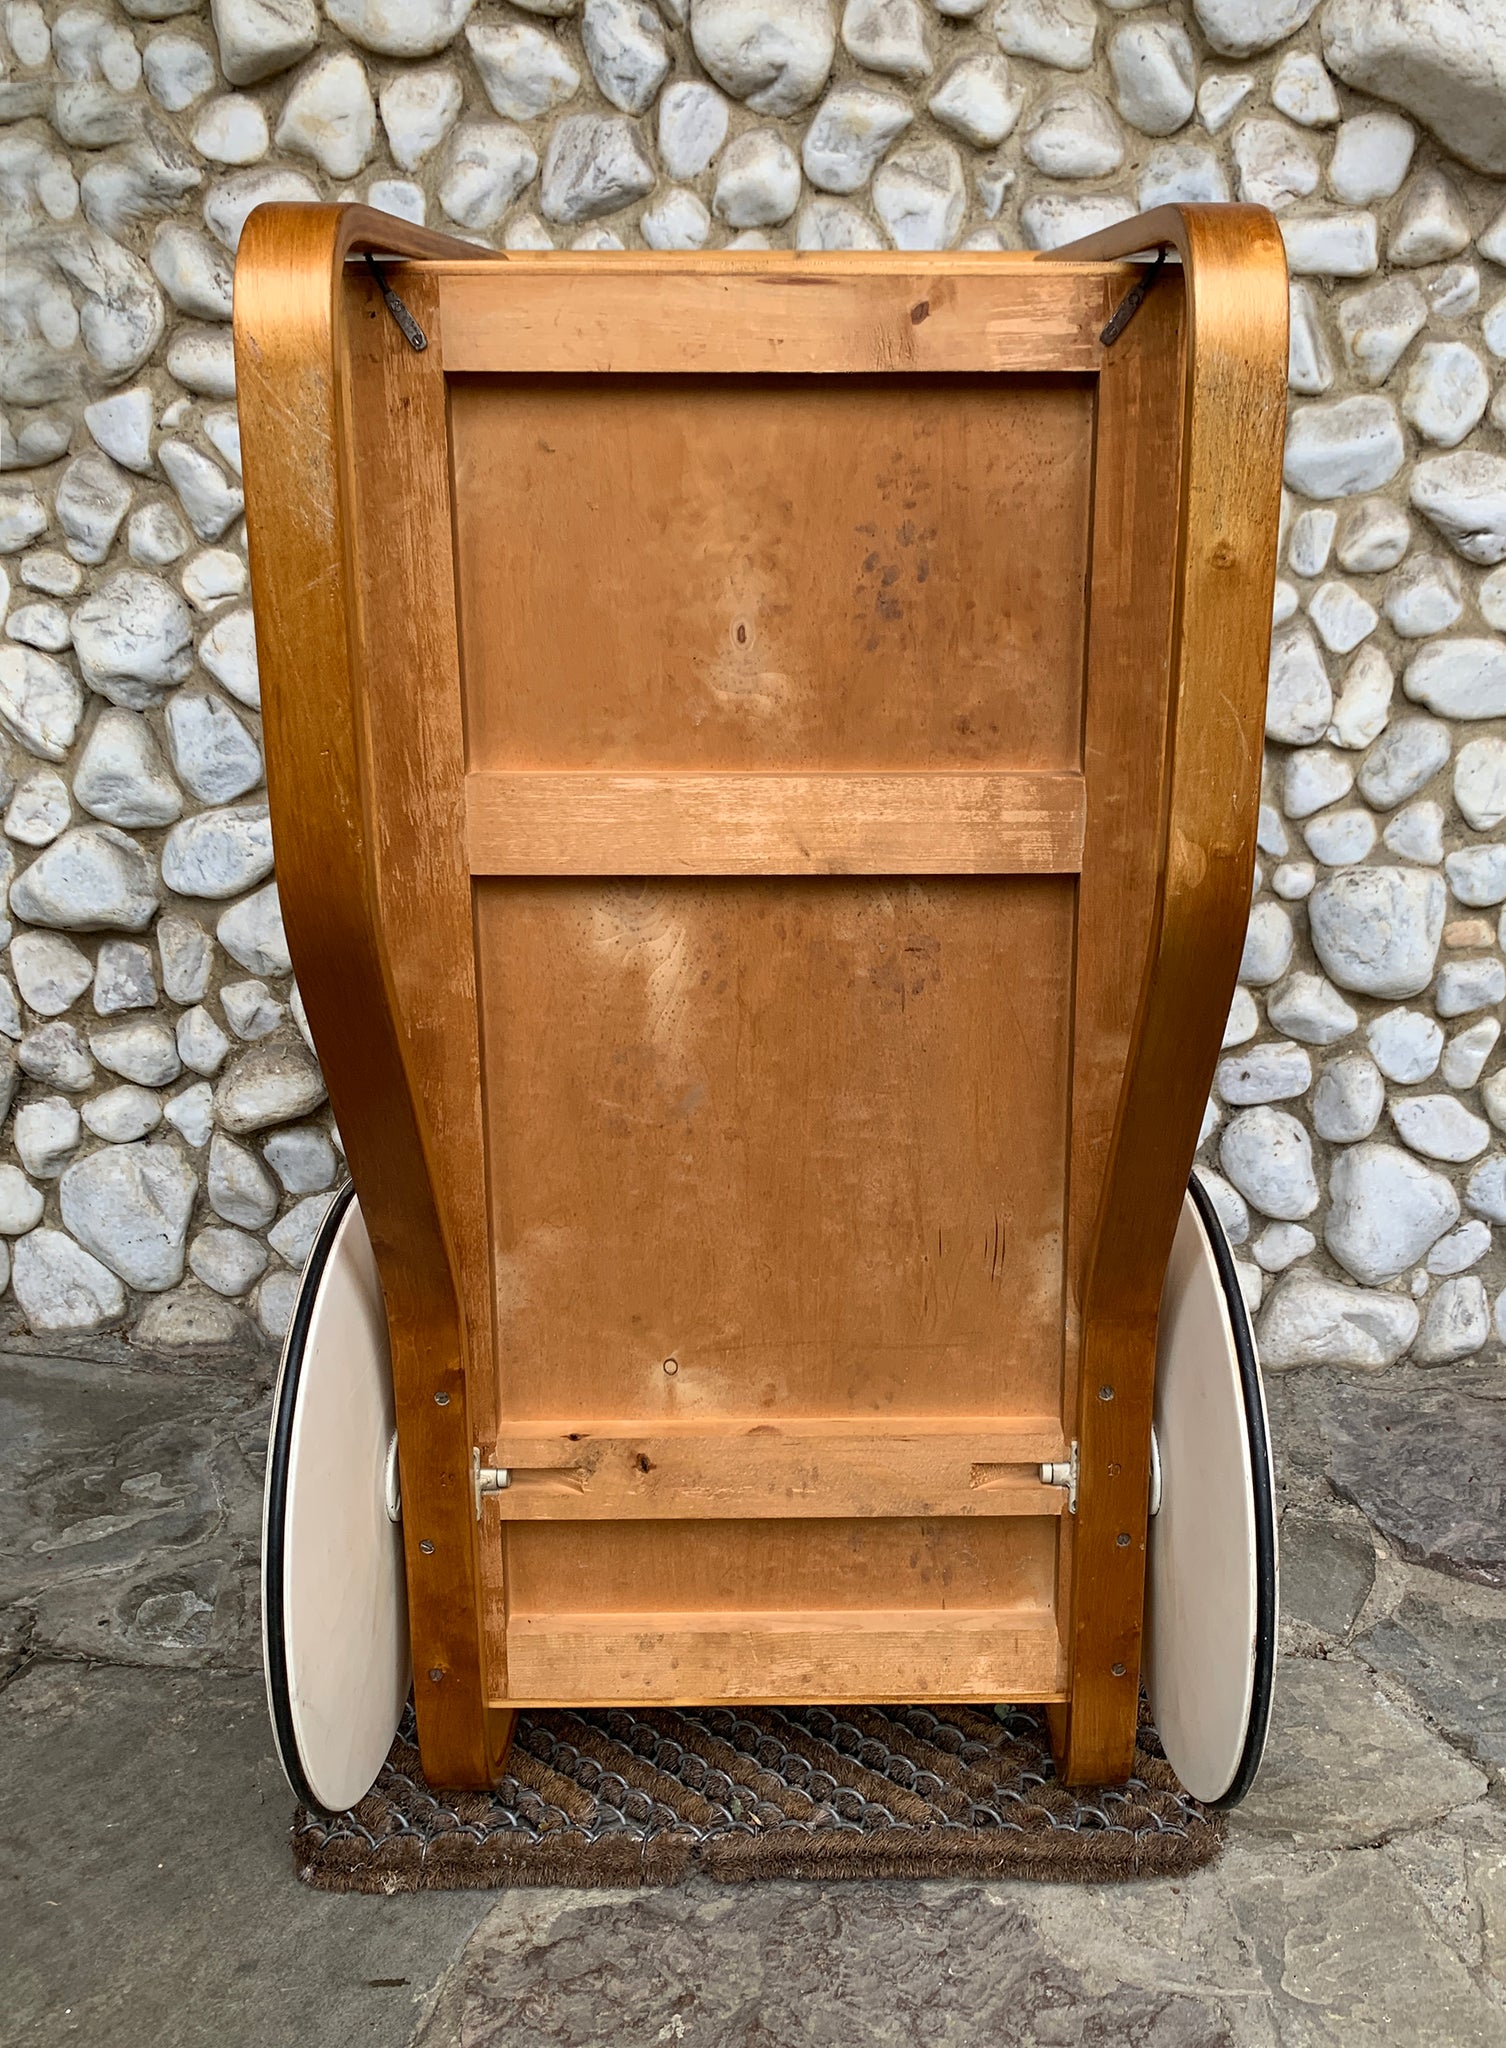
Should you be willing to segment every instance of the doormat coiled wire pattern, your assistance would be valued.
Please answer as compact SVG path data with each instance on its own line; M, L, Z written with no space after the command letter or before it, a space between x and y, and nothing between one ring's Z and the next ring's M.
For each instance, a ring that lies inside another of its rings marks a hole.
M829 1877L1007 1876L1086 1882L1181 1874L1212 1861L1222 1846L1223 1822L1180 1789L1149 1726L1142 1726L1133 1775L1124 1786L1094 1790L1062 1787L1055 1778L1043 1713L1026 1708L814 1707L558 1710L520 1714L506 1774L492 1793L437 1795L423 1780L410 1707L376 1786L354 1810L332 1818L298 1808L292 1842L299 1876L320 1889L375 1892L541 1885L641 1885L679 1882L695 1872L726 1881Z

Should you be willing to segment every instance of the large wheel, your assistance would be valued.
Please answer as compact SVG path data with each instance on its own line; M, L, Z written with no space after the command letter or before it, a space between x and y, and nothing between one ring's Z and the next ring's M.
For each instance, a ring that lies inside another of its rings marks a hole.
M306 1266L284 1348L274 1398L264 1503L262 1580L263 1652L269 1706L279 1758L294 1792L309 1807L338 1813L360 1801L378 1776L408 1697L411 1675L392 1386L385 1311L375 1262L353 1189L347 1185L331 1201Z
M1189 1792L1212 1807L1231 1807L1246 1795L1258 1771L1269 1725L1276 1653L1278 1586L1276 1519L1267 1417L1255 1345L1235 1266L1216 1211L1195 1178L1188 1189L1163 1289L1155 1398L1155 1430L1160 1486L1150 1522L1144 1672L1150 1704L1168 1760Z

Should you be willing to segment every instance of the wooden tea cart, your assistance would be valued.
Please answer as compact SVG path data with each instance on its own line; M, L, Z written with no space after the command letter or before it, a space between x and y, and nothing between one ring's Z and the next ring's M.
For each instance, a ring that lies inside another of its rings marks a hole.
M1048 1701L1059 1771L1070 1783L1121 1780L1130 1769L1143 1665L1170 1754L1194 1792L1236 1798L1257 1764L1269 1702L1276 1559L1259 1377L1228 1248L1188 1178L1241 951L1253 865L1284 419L1287 274L1275 223L1249 206L1164 208L1053 255L488 255L360 208L269 206L251 215L236 267L236 356L269 783L287 937L354 1183L326 1217L285 1352L269 1471L265 1594L269 1689L282 1757L305 1799L338 1808L375 1777L412 1676L425 1772L448 1788L496 1780L519 1708L590 1703Z

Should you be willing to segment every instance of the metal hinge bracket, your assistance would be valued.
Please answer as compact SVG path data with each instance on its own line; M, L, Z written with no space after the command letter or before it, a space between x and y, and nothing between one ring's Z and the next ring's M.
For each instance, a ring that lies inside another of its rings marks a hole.
M367 251L364 255L365 265L376 284L389 313L410 347L416 352L424 352L428 346L427 337L407 306L387 281L385 275L371 254Z
M1041 1483L1052 1486L1065 1486L1068 1490L1068 1512L1076 1514L1079 1476L1079 1448L1077 1440L1073 1440L1070 1446L1070 1459L1066 1461L1042 1463L1039 1468Z
M1139 309L1162 270L1166 261L1167 249L1165 244L1158 246L1154 260L1129 289L1101 333L1100 339L1102 346L1109 347L1121 336Z
M481 1452L479 1447L473 1447L472 1458L472 1475L476 1520L481 1520L483 1496L506 1490L510 1482L510 1471L506 1468L484 1466L481 1462Z

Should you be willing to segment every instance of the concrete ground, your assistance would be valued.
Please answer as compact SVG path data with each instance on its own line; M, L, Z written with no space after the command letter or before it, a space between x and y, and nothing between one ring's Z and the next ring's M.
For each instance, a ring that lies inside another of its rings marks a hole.
M292 1804L274 1760L257 1668L255 1577L266 1371L0 1357L0 2041L31 2048L86 2034L115 2048L283 2048L697 2043L732 2048L868 2044L1308 2048L1506 2043L1506 1371L1291 1374L1270 1387L1283 1485L1284 1660L1267 1766L1218 1867L1181 1882L1098 1889L1000 1884L794 1884L636 1893L562 1892L374 1898L321 1896L295 1883L286 1837Z

